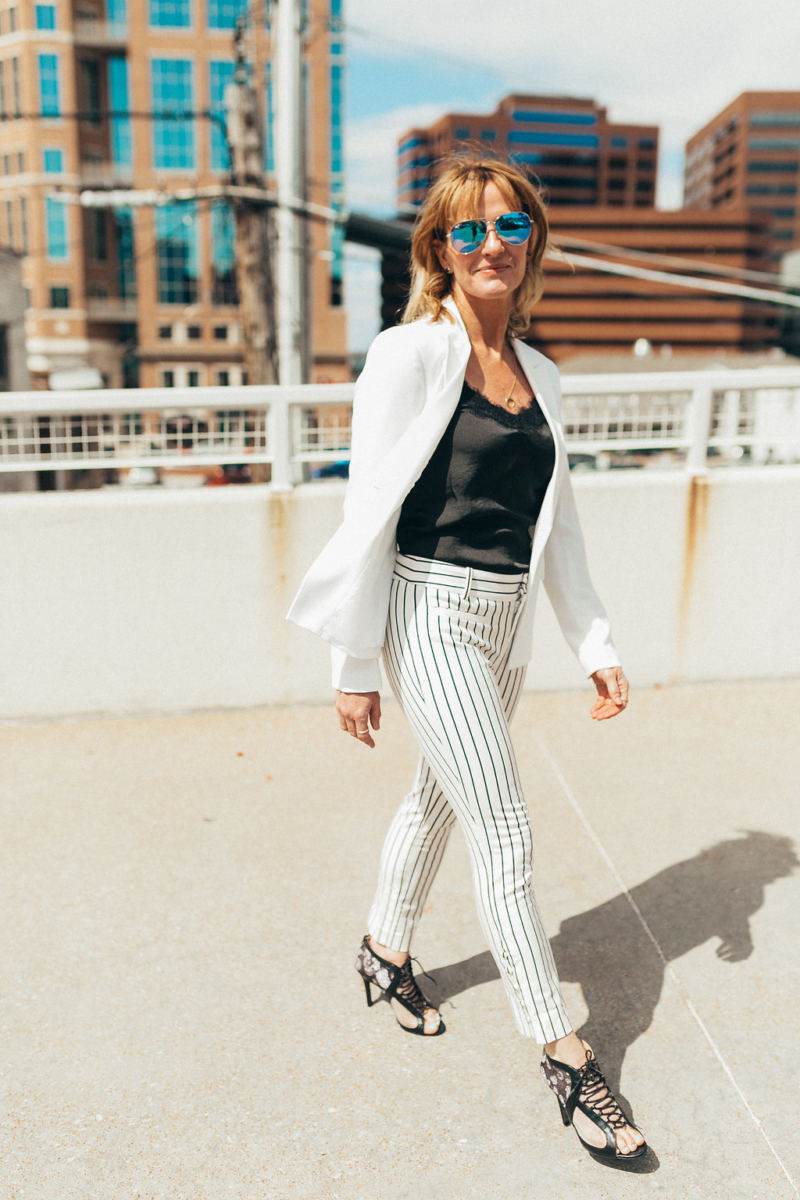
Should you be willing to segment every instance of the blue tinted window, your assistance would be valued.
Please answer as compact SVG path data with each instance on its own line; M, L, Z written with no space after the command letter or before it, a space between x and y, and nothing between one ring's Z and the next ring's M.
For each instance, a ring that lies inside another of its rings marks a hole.
M626 136L616 135L610 138L610 146L616 148L626 148L628 145L628 139Z
M470 132L468 128L460 128L455 130L454 137L457 139L468 139L470 136Z
M65 261L69 258L68 245L66 211L64 203L52 197L45 197L45 214L47 253L49 259L57 261Z
M56 10L54 4L36 4L35 8L36 26L37 30L52 30L56 29Z
M215 116L210 122L211 154L211 169L221 171L230 170L230 159L223 125L221 121L224 117L224 95L227 85L232 82L235 68L231 60L210 60L209 67L210 107Z
M557 124L580 125L594 125L598 122L596 114L591 113L563 112L542 110L538 111L517 110L512 113L512 117L515 121Z
M128 165L132 164L132 129L130 117L115 115L127 112L129 107L128 64L124 56L111 56L108 65L108 85L111 113L111 154L113 163Z
M402 154L407 150L413 147L426 143L428 139L424 139L417 136L412 136L407 138L398 145L398 154Z
M797 193L797 186L793 184L781 184L777 185L747 185L746 192L747 195L793 195Z
M646 148L655 148L656 143L654 138L650 137L642 137L638 139L638 147L643 149Z
M63 172L63 150L54 148L45 148L43 151L43 164L45 173L59 173Z
M175 28L191 27L191 0L150 0L149 11L150 27Z
M598 136L593 134L573 134L562 132L553 132L537 131L533 132L521 131L510 131L508 137L509 143L518 144L598 147L599 141Z
M127 0L107 0L106 7L107 16L109 24L119 26L125 26L127 23Z
M59 77L58 68L58 55L46 53L38 55L40 112L44 116L58 116L60 112Z
M496 137L496 131L491 129L481 131L481 139L484 141L495 141Z
M796 126L800 127L800 112L761 112L751 114L750 121L751 125L756 126L775 125L792 127Z
M153 162L155 167L170 169L187 169L195 166L194 125L192 117L175 115L190 111L193 107L192 60L159 58L152 60L152 108L157 113L169 113L173 115L153 119Z
M121 207L113 210L117 258L117 273L118 293L120 297L125 298L136 296L135 272L133 210L126 207Z
M196 206L194 202L169 204L156 209L156 239L158 302L168 304L184 304L197 302L198 296L198 280L199 274Z
M784 162L749 162L747 168L749 172L767 172L796 173L798 170L798 163L790 161Z
M748 139L748 145L751 149L770 150L784 150L782 149L796 150L800 149L800 139L796 138L766 138L752 137Z
M207 15L208 27L214 29L235 29L238 16L246 14L248 6L247 0L207 0Z

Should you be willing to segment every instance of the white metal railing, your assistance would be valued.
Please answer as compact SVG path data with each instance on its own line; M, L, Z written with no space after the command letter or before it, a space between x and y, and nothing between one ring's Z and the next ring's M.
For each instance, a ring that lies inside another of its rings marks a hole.
M270 463L273 486L290 487L303 477L303 464L331 464L349 458L352 383L287 387L267 386L0 393L0 472L151 466L175 467L243 463ZM800 367L766 367L757 369L579 376L564 376L562 414L569 451L601 466L617 465L657 451L694 472L705 470L710 450L715 462L738 461L746 454L753 462L800 462Z

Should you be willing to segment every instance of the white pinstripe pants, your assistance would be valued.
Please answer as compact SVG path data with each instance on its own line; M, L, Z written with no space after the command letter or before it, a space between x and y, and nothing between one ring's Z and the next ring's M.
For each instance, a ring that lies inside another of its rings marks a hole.
M377 892L368 918L368 929L375 941L401 951L408 948L455 820L462 826L470 857L480 922L507 992L520 1031L544 1044L572 1029L562 998L552 955L532 889L532 835L508 728L520 694L526 668L508 668L507 661L527 582L526 575L503 575L398 554L391 594L384 658L387 675L422 750L415 781L391 825L382 852Z

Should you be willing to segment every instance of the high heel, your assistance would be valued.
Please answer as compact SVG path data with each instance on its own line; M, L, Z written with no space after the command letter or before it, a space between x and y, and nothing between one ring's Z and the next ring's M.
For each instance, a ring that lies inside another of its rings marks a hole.
M547 1085L556 1094L564 1126L573 1125L576 1135L587 1150L598 1158L626 1161L641 1157L647 1150L646 1142L629 1153L619 1152L616 1143L616 1131L625 1126L636 1129L632 1122L628 1120L606 1082L600 1070L591 1047L585 1042L586 1062L579 1068L574 1068L543 1053L541 1071ZM576 1109L605 1136L605 1146L594 1145L583 1137L575 1123Z
M373 949L366 934L358 951L354 966L363 979L368 1007L374 1005L378 999L395 1000L414 1017L416 1022L414 1026L405 1025L396 1017L399 1025L407 1032L428 1037L437 1036L445 1032L446 1027L440 1015L437 1027L429 1032L425 1028L424 1011L433 1007L425 998L414 977L410 957L401 967L382 958ZM371 989L372 984L383 994L373 1000Z

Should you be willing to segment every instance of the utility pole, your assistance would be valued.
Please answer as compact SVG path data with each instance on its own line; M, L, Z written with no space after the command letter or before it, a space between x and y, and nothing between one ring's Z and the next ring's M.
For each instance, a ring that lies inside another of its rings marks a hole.
M274 291L270 255L271 221L269 210L263 202L234 195L236 277L244 339L244 358L249 384L270 384L278 382L278 375ZM233 81L226 89L225 97L227 138L230 148L233 184L266 190L263 169L262 133L256 92L248 80L244 49L244 23L240 17L235 32L236 67Z
M305 130L302 69L302 20L300 0L277 0L277 24L275 154L276 187L278 206L276 216L277 244L277 267L279 378L282 385L303 383L308 373L308 315L306 311L307 280L304 223L294 210L305 198Z

